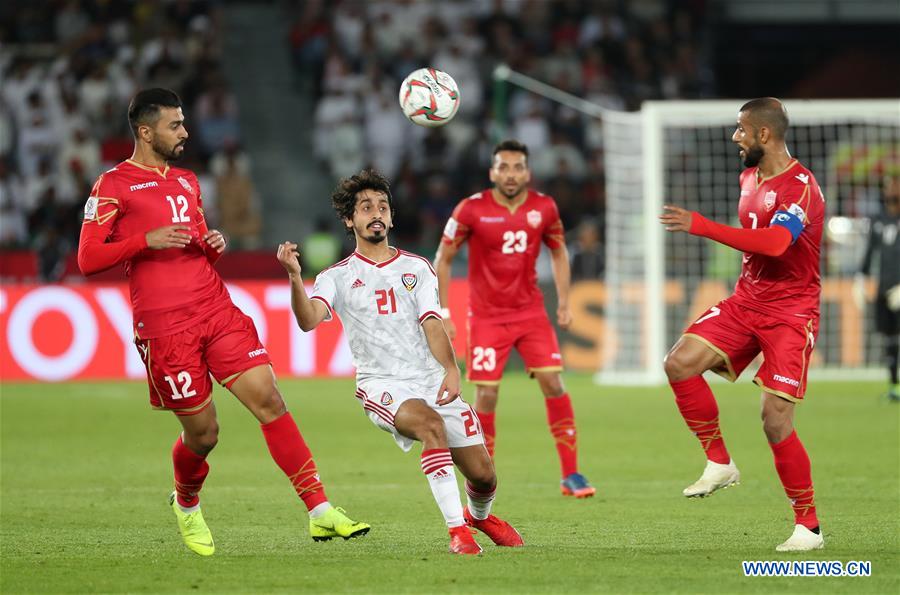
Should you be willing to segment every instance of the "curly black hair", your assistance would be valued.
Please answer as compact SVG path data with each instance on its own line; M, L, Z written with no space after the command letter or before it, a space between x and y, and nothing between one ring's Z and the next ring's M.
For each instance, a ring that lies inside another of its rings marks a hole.
M387 196L388 203L391 209L391 216L394 217L394 209L388 180L380 173L373 169L364 169L359 173L341 180L331 195L332 206L342 222L346 220L352 220L356 205L358 193L364 190L370 190L382 192ZM345 230L351 237L354 233L351 226Z

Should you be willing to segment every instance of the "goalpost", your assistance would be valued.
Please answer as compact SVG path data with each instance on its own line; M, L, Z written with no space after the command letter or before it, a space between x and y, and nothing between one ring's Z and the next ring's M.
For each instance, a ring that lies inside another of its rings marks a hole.
M656 218L667 202L700 212L714 220L737 225L738 175L742 166L731 137L742 100L646 101L639 112L612 112L502 66L495 71L495 77L564 104L602 122L606 184L606 260L603 359L595 380L605 384L664 384L662 358L687 324L711 305L730 294L739 273L741 255L736 251L692 235L666 233ZM879 213L881 180L886 171L900 172L900 99L881 100L785 100L791 124L787 139L790 152L814 173L825 195L827 216L822 248L822 299L819 335L809 375L814 378L881 379L881 337L872 332L872 284L867 305L861 310L853 300L852 277L862 258L868 217Z

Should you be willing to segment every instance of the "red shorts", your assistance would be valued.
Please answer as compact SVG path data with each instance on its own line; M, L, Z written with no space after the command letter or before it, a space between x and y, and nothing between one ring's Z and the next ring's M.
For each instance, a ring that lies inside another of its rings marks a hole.
M228 384L242 372L254 367L271 363L269 357L260 341L252 320L236 307L232 305L199 322L190 328L168 336L148 339L136 339L135 343L147 369L151 407L158 409L172 410L179 415L190 415L202 411L211 401L212 387L210 373L219 382Z
M508 323L494 323L488 320L470 318L468 324L467 379L476 384L499 384L511 350L514 346L524 361L528 372L555 371L562 371L562 360L555 331L545 314L530 320Z
M759 353L763 354L764 361L754 378L754 382L766 391L795 402L802 401L806 388L808 367L818 330L818 319L797 317L796 321L776 318L741 305L732 298L727 298L709 309L684 331L684 335L704 343L725 359L724 367L712 370L733 382Z

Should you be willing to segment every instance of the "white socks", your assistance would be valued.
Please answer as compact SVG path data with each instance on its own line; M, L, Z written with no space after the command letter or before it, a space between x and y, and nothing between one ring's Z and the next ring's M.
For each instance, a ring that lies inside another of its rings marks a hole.
M422 451L421 460L422 469L428 481L435 500L442 513L449 528L460 526L464 524L463 511L456 479L455 470L449 449L431 449Z

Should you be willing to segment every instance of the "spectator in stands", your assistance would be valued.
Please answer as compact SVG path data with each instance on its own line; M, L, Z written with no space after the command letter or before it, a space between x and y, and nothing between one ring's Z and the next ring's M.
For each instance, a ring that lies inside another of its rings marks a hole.
M218 201L221 229L232 244L244 249L254 249L260 246L261 219L255 203L255 190L249 174L241 165L240 153L236 144L230 143L225 148L223 165L216 175L216 190Z
M571 273L572 281L596 279L602 279L605 269L605 256L599 226L595 219L585 219L574 229L574 240L569 246Z

